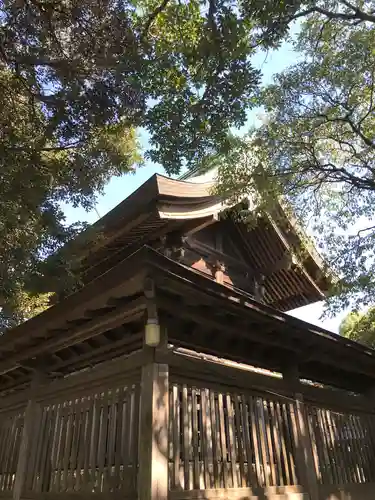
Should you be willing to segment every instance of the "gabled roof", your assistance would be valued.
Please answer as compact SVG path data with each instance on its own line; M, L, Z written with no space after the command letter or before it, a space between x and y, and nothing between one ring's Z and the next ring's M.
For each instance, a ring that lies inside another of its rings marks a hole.
M186 234L215 221L220 213L229 207L219 196L213 194L214 180L211 174L206 174L205 179L193 178L187 181L168 178L156 173L132 194L92 226L91 231L98 236L94 242L81 246L81 263L85 282L89 282L110 269L128 255L144 244L151 244L170 232L178 230ZM276 221L270 217L260 221L258 226L249 231L244 224L236 224L251 266L257 273L266 275L266 302L282 310L290 310L322 299L329 285L321 263L312 252L306 252L303 260L297 256L296 249L301 243L301 238L293 223L284 215ZM277 263L285 253L294 254L293 265L288 268L277 268ZM83 234L80 241L86 241Z

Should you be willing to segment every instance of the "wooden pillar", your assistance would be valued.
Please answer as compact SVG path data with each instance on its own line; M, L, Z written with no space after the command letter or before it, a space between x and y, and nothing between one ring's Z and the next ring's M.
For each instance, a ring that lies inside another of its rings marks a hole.
M155 291L151 282L147 281L145 288L145 295L147 299L147 313L145 329L144 349L145 355L145 364L142 368L139 426L139 463L138 486L138 500L168 500L168 455L169 445L168 441L169 411L169 372L168 365L156 362L157 352L167 349L167 333L165 328L160 328L155 299ZM153 329L159 328L159 335L152 334L153 339L159 337L157 345L147 345L147 329L151 323Z
M300 449L300 454L301 465L300 469L302 473L303 486L306 487L307 491L309 494L310 500L319 500L319 492L314 460L311 438L308 424L307 413L302 394L297 392L295 395L295 402L297 427Z
M139 470L138 483L139 500L167 500L168 496L168 427L169 405L168 376L168 365L151 362L142 368L140 414Z
M319 500L319 492L314 460L312 443L309 429L307 413L303 397L301 390L302 386L299 377L298 365L292 362L283 372L283 378L287 386L294 395L295 404L296 436L297 440L296 445L297 461L297 465L302 485L309 494L310 500Z
M21 440L14 485L13 492L13 500L20 500L21 497L24 490L28 469L28 464L31 446L35 432L36 427L40 422L40 406L36 401L36 392L43 379L43 374L40 372L36 372L31 384L29 399L25 410L24 423Z

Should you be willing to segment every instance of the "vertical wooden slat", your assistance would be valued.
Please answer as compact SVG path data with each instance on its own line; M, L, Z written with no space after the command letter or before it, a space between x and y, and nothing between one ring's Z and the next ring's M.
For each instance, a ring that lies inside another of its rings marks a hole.
M261 454L259 446L259 442L257 430L257 420L256 422L257 415L255 411L253 397L249 396L247 400L248 405L249 413L247 417L247 426L250 426L250 433L252 445L252 450L250 449L251 443L249 446L248 467L250 467L250 471L252 472L252 456L254 456L254 460L256 475L256 480L255 485L260 486L265 484L262 476L261 465ZM251 483L252 474L251 472L250 477L250 486L254 486Z
M212 437L212 447L213 469L213 488L220 488L219 467L219 458L218 454L219 440L218 428L216 414L216 403L215 392L212 390L210 390L210 397L209 395L210 403L210 412L209 417L211 429Z
M282 413L285 425L286 433L286 442L288 453L289 458L289 462L291 466L291 472L293 484L299 484L299 473L296 462L297 458L296 447L296 443L294 439L293 424L292 414L293 410L293 404L288 403L282 404Z
M181 489L180 476L180 432L181 434L180 425L180 389L178 385L173 385L173 409L172 407L173 415L172 423L173 433L173 458L174 462L173 475L172 488L177 489Z
M260 440L260 448L261 460L263 469L264 483L265 486L271 486L270 478L267 459L268 459L267 453L266 434L266 429L264 425L264 419L263 412L264 408L262 399L258 400L259 399L254 398L256 400L252 400L251 405L252 406L251 411L252 415L255 420L257 428L257 433ZM261 405L257 403L260 401Z
M115 462L114 477L113 484L115 489L119 488L121 482L120 473L120 468L122 463L121 444L123 416L123 407L124 391L124 387L120 387L118 392L117 399L116 425L115 444Z
M189 442L187 461L188 461L189 477L188 488L189 490L193 489L193 458L192 441L193 437L192 420L192 394L189 386L187 393L187 413L188 435L188 444Z
M348 478L346 472L347 471L346 467L345 452L343 446L342 440L340 438L340 434L339 429L336 423L339 417L332 412L329 412L328 419L335 439L335 443L336 455L338 460L338 464L340 471L340 478L343 483L348 482Z
M205 433L204 410L204 398L203 391L201 388L200 392L199 409L199 416L198 420L199 430L199 446L200 468L200 488L205 490L207 486L206 483L206 466L207 446Z
M367 432L366 434L367 428L367 424L364 415L358 415L356 422L357 435L359 436L360 443L360 447L363 454L364 478L364 482L371 482L373 477L371 466L371 454L370 449L368 445Z
M90 459L91 475L90 490L93 491L96 487L98 479L97 480L98 460L98 454L101 419L101 394L96 394L94 400L93 431L92 436L91 455Z
M7 432L4 444L5 444L3 463L3 474L1 480L1 485L0 487L2 491L6 490L7 479L8 477L9 455L9 450L11 449L12 443L12 437L14 424L14 420L9 418L7 424L8 422L7 428Z
M324 422L322 418L322 412L321 408L317 408L317 421L321 437L322 437L322 445L324 458L324 462L327 466L325 468L327 476L327 482L330 484L334 484L335 479L334 479L332 462L333 458L329 450L329 442L325 430L325 426Z
M198 433L199 429L198 424L197 396L196 388L192 388L192 421L193 443L192 441L193 449L193 460L194 464L193 471L193 489L200 489L200 481L199 460L198 437Z
M363 417L366 427L366 436L368 449L369 459L369 466L371 477L371 481L375 481L375 441L374 436L372 432L372 423L373 417L369 415L364 415Z
M282 458L281 451L282 447L280 435L281 434L277 424L276 411L275 406L277 402L270 401L269 406L269 410L271 419L271 423L273 438L273 444L275 448L274 451L276 455L276 463L278 475L278 479L277 484L278 485L284 486L285 483L283 474L282 465Z
M349 415L349 417L351 424L352 431L354 452L356 456L356 460L358 477L358 482L360 483L365 482L364 470L364 458L362 450L360 445L359 436L357 432L356 425L356 415Z
M72 441L73 429L72 422L73 418L72 407L72 403L70 401L67 409L66 422L66 429L67 427L65 446L63 452L63 465L62 486L61 484L62 491L66 491L68 486L68 480L70 460L71 447Z
M206 432L207 454L207 467L209 479L209 486L211 489L214 485L213 470L213 437L211 423L211 405L210 390L206 388L204 392L205 394L205 410Z
M98 492L101 492L103 489L104 475L104 470L106 459L106 445L107 439L108 417L108 390L103 395L101 403L101 413L100 432L99 436L98 457Z
M35 491L40 492L40 486L41 488L40 479L40 472L42 465L42 458L45 441L44 440L47 418L47 412L45 407L42 412L42 417L40 423L40 429L38 437L37 444L35 451L34 460L36 460L32 462L33 469L33 473L32 480L33 480L32 489L36 488Z
M321 485L322 482L322 478L319 459L318 450L317 438L314 426L314 420L313 409L309 406L307 409L308 418L307 422L309 427L309 434L311 438L314 462L315 471L317 479Z
M169 420L168 437L168 488L171 492L174 488L173 483L174 485L174 457L173 428L172 424L173 420L174 412L173 391L173 387L170 387L169 392L169 417L168 422Z
M80 419L81 411L80 413L81 400L76 398L73 402L73 406L72 411L73 411L72 420L72 442L70 456L70 473L68 477L68 491L74 491L76 482L77 474L77 461L79 441L79 435Z
M5 470L6 446L6 441L8 433L8 420L3 416L1 421L0 428L0 491L4 490L3 489L3 482Z
M244 439L244 453L247 464L247 477L246 486L253 487L258 485L258 479L260 475L260 469L259 471L259 475L254 485L253 483L253 476L254 478L253 469L253 452L251 440L250 435L250 430L252 422L250 417L248 413L248 403L245 395L242 395L242 416ZM258 474L258 467L255 472Z
M7 451L7 457L6 472L4 484L4 490L9 490L11 485L12 478L12 474L13 458L15 452L16 444L17 425L16 418L12 418L12 423L10 435L9 444Z
M238 488L237 473L236 467L237 463L235 450L234 437L234 416L231 395L227 393L226 397L227 417L227 428L228 438L229 454L231 471L232 483L233 487Z
M22 432L20 428L19 421L20 420L17 414L14 419L15 419L15 430L13 440L14 444L11 456L11 461L10 472L8 480L8 490L11 491L13 487L14 480L16 472L19 452L20 440L21 442L20 436Z
M215 414L214 416L216 429L216 448L217 462L218 478L218 482L219 488L224 488L223 465L223 460L221 444L220 420L219 405L219 397L217 392L214 393L215 404L213 409Z
M203 389L201 389L201 414L202 424L201 428L202 438L202 458L204 475L204 479L205 489L209 489L211 486L209 466L209 459L208 461L209 453L209 443L207 431L207 402L206 391Z
M127 454L128 446L128 438L129 440L128 432L128 428L130 425L129 416L130 412L129 410L130 404L130 400L128 387L125 388L123 402L122 418L122 422L121 429L122 427L121 442L121 452L123 468L122 472L121 485L122 490L126 489L129 485L128 480L128 452Z
M82 398L80 408L80 416L79 420L80 424L79 441L79 445L77 459L77 472L75 488L76 491L80 491L82 487L82 483L84 480L84 460L86 444L88 440L87 432L88 428L88 398Z
M44 491L52 491L54 484L55 478L53 461L54 455L54 445L57 420L58 418L57 406L58 405L54 404L49 407L49 423L47 432L44 438L48 441L46 451L45 464L43 470L43 477L42 482Z
M291 426L291 435L293 444L293 448L295 453L295 460L296 472L298 476L300 482L306 484L306 475L304 457L302 446L303 446L299 430L298 417L297 402L288 404L288 407Z
M56 404L55 407L55 417L53 427L52 439L51 452L51 484L50 491L56 492L57 471L58 467L57 460L58 462L58 454L60 435L61 418L60 416L61 412L60 405Z
M242 418L242 414L240 410L241 405L242 401L238 394L234 394L234 405L235 425L236 431L235 435L237 436L236 443L237 441L237 456L239 461L240 483L240 487L246 487L247 485L245 470L245 456L244 433L244 429L245 423Z
M132 487L131 461L132 449L132 439L131 432L132 428L133 400L132 388L128 386L126 389L125 420L126 424L125 431L125 436L124 436L126 443L124 461L124 474L123 485L124 489L128 489Z
M323 408L322 414L322 418L325 425L326 432L329 445L330 455L331 453L332 458L331 462L333 466L333 472L335 479L336 484L343 484L343 480L342 480L339 462L338 455L336 447L335 438L331 424L330 417L330 412L324 409Z
M339 434L341 442L341 447L343 454L343 458L345 466L345 481L350 484L353 480L353 477L351 464L354 458L352 452L348 438L348 428L346 419L346 415L340 414L338 417L338 425Z
M134 417L133 426L131 431L134 436L133 442L132 453L132 483L135 491L137 487L137 482L138 459L139 434L139 427L140 403L141 397L140 390L140 386L138 382L134 387Z
M57 454L57 468L55 486L56 491L61 492L61 486L63 474L64 466L64 454L66 442L68 414L69 410L67 403L63 403L60 407L60 415L61 413L60 420L61 418L59 444Z
M268 455L269 464L271 481L271 486L277 485L277 477L275 460L272 439L271 429L270 414L267 401L263 399L263 411L264 423L266 430L266 435Z
M183 455L184 477L184 488L185 490L189 489L189 451L190 447L189 438L189 426L188 403L188 390L186 385L183 385L182 392L182 414L183 430L182 428L183 436Z
M90 475L90 456L92 440L94 413L95 396L89 396L87 403L87 431L85 437L84 449L83 468L83 491L89 491Z
M226 435L225 431L224 410L223 396L220 392L218 395L218 408L219 414L220 436L221 445L222 465L222 469L224 488L229 488L228 480L227 457Z
M105 478L103 486L103 492L108 492L112 490L113 486L113 478L114 456L114 434L116 431L116 389L111 389L109 396L108 409L107 439L106 446L107 460L107 464L105 468Z
M276 431L279 436L281 444L281 459L284 466L285 480L287 485L291 485L294 484L291 475L289 457L287 451L285 435L285 430L282 424L283 424L281 410L281 402L275 402L275 413Z

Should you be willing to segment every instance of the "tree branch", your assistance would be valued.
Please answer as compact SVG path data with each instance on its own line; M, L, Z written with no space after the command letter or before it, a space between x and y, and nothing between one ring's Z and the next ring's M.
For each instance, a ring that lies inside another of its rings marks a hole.
M149 16L141 35L141 40L145 40L144 39L147 35L150 28L152 24L160 13L166 8L169 2L169 0L163 0L161 4L157 7L154 10Z
M303 11L297 13L290 17L290 21L315 13L319 13L325 16L330 19L338 19L350 21L358 20L361 22L368 22L375 23L375 15L373 15L356 8L353 14L346 13L340 12L332 12L317 6L315 6L310 8Z

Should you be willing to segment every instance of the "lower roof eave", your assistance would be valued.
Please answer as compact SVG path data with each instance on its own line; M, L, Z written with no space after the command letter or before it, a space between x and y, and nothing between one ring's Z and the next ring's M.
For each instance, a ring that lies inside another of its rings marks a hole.
M261 367L281 372L292 362L299 366L301 377L351 390L364 389L375 384L375 351L297 319L256 301L249 295L217 283L205 276L168 258L149 247L143 247L125 259L112 269L73 295L36 317L3 335L0 339L0 373L6 373L18 368L21 362L35 360L35 352L41 352L47 358L62 349L99 334L115 322L128 316L128 323L134 322L138 327L146 306L142 297L145 276L152 276L155 282L156 298L162 320L168 321L170 338L182 345ZM75 365L68 360L64 367L71 373ZM89 352L85 359L90 360Z

